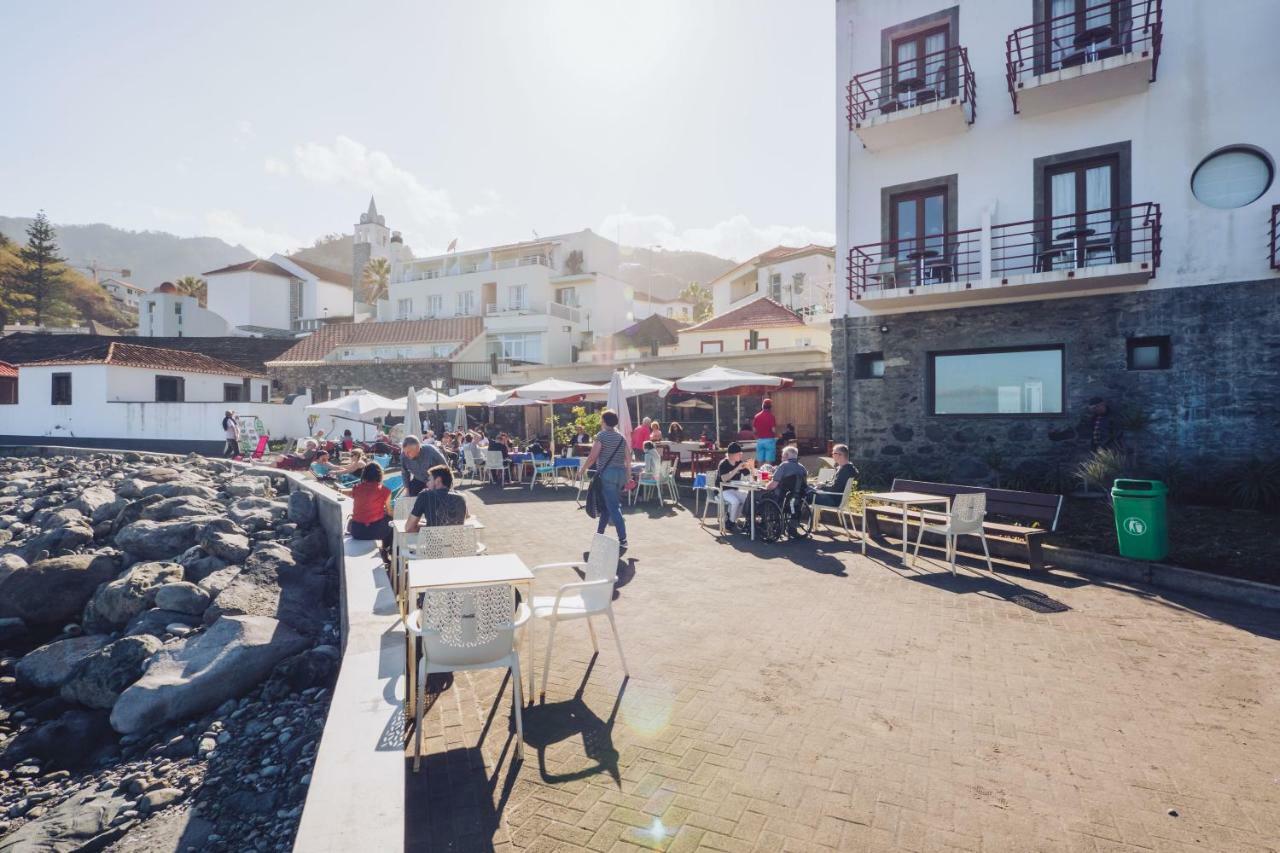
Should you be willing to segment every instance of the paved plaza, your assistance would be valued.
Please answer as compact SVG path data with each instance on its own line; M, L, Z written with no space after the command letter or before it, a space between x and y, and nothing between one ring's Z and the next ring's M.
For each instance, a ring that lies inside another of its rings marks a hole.
M632 675L625 679L607 623L599 620L600 652L594 661L586 625L561 625L545 704L525 708L526 760L514 764L510 681L497 672L465 673L439 684L426 723L425 758L419 775L407 764L408 847L412 850L1010 850L1277 850L1280 835L1280 614L1057 575L1036 577L1009 565L996 580L970 563L955 579L937 559L904 569L894 551L868 551L821 534L808 542L767 545L702 529L687 509L650 507L627 514L631 549L623 559L615 607ZM489 488L468 490L490 553L516 552L529 564L580 558L594 527L568 493Z

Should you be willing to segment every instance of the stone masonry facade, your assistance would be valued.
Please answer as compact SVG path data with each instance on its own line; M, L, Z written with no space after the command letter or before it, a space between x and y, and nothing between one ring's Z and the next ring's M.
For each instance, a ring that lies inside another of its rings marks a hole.
M1024 488L1059 486L1090 449L1085 402L1094 395L1106 399L1138 465L1156 473L1167 463L1237 464L1252 457L1276 458L1280 451L1280 278L1257 281L1140 291L1009 304L842 318L833 321L832 419L836 441L848 440L854 459L897 476L965 483L1012 483ZM1057 345L1064 347L1065 411L1060 415L929 415L929 354L969 349ZM1166 370L1128 370L1127 338L1169 336L1170 363ZM857 378L858 354L884 353L883 378Z
M295 393L310 387L316 400L329 399L331 390L335 395L341 388L360 388L393 398L403 397L410 386L420 389L429 387L433 378L444 378L449 385L454 384L453 367L449 362L437 360L390 360L379 362L334 362L317 365L288 366L281 364L268 364L270 376L283 393Z

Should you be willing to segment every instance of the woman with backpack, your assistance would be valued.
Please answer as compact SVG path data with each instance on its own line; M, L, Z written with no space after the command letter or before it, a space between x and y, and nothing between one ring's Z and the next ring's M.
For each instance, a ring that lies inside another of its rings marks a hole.
M601 414L603 429L597 434L584 464L589 470L595 465L596 475L587 494L587 506L597 512L597 533L604 533L610 521L615 525L622 554L628 545L625 523L621 507L621 491L630 478L630 455L627 450L628 440L618 431L619 415L610 409Z

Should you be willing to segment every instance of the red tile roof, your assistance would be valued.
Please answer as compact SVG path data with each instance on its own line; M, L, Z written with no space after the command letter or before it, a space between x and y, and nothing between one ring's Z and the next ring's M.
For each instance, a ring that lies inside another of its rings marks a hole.
M8 362L0 361L0 378L17 378L17 368Z
M352 277L350 273L345 273L325 266L301 259L295 256L286 256L293 263L323 280L350 288L352 284Z
M616 333L613 338L623 345L644 348L655 342L662 346L678 344L677 333L689 325L676 319L663 317L656 314L652 314L640 321Z
M335 349L344 346L371 346L382 345L460 342L463 346L484 333L483 318L475 316L448 319L414 320L332 324L317 330L268 364L291 364L320 362Z
M203 273L204 276L247 271L258 272L271 275L289 278L297 277L287 270L269 261L258 259L231 265Z
M742 306L711 318L701 323L682 329L681 332L698 332L725 329L754 329L800 325L805 324L801 316L772 299L766 297L754 300Z
M245 375L264 376L260 373L250 372L241 367L203 354L127 343L111 341L104 354L100 348L94 347L71 353L59 358L29 362L25 366L50 366L92 364L106 364L118 366L234 376L240 377Z

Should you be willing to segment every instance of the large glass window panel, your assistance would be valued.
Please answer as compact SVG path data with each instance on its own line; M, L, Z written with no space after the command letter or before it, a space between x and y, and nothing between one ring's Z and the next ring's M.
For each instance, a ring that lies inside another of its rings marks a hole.
M945 232L945 210L944 199L942 195L934 195L924 198L924 221L925 249L934 251L941 255L943 247L943 239L941 235Z
M932 414L947 415L957 414L1010 415L1058 414L1064 412L1063 391L1063 349L1056 347L1013 351L932 354Z
M925 87L936 90L938 98L946 96L946 58L947 36L945 32L937 32L926 37L924 41L925 56L923 58Z
M898 42L895 46L895 80L913 78L918 76L917 57L917 41L913 40Z

